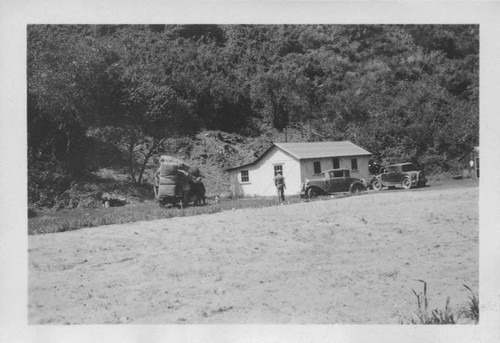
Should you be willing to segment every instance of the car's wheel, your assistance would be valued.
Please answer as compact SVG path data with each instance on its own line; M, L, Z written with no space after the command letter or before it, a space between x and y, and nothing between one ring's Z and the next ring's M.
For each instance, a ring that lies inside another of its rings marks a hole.
M319 193L318 189L317 189L313 187L313 188L308 189L307 194L309 199L310 198L314 198L318 197Z
M410 189L412 184L411 185L411 181L410 178L405 178L402 183L403 188L406 189Z
M354 185L353 185L351 189L351 193L356 194L361 192L362 190L363 192L363 186L359 185L360 184L356 184Z
M372 184L372 188L376 191L380 191L382 189L382 185L380 181L378 180L374 180Z

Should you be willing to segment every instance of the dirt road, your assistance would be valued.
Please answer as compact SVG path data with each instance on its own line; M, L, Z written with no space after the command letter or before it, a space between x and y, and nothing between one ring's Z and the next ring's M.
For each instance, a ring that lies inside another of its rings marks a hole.
M427 282L430 307L443 309L447 295L451 297L451 306L457 308L468 300L469 294L462 284L466 284L474 290L478 290L478 187L462 187L458 181L455 186L405 191L401 190L371 192L358 196L266 208L229 211L216 214L101 227L61 233L29 236L29 324L92 324L96 323L179 324L287 323L292 324L395 324L412 316L416 309L416 298L411 289L422 291L422 284L416 280L421 279Z

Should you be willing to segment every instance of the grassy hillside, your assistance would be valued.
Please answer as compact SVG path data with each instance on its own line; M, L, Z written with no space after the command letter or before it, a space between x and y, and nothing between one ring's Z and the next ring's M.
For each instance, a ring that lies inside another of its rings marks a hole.
M43 196L53 198L51 207L29 205L35 211L47 211L80 208L96 208L102 206L100 198L103 193L110 193L113 198L123 200L130 204L155 199L152 188L154 173L158 167L159 157L163 154L174 156L183 160L192 167L197 166L203 174L206 189L209 196L227 194L229 190L229 179L225 170L230 167L250 162L270 146L272 139L280 139L279 135L272 137L261 137L253 139L220 131L203 131L194 137L168 140L158 154L151 158L146 168L144 180L140 185L131 181L125 162L120 162L120 158L114 158L113 163L105 167L90 171L83 177L77 180L72 180L66 190L62 185L60 190L51 187L51 193L45 192ZM96 156L96 159L112 159L108 152L101 152L104 156Z

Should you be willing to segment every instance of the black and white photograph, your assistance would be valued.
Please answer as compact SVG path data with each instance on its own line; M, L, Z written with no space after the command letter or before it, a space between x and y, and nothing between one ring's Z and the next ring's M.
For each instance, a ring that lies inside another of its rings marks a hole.
M24 321L10 327L10 341L53 341L49 333L54 328L61 341L83 340L108 341L116 337L87 332L72 336L68 330L86 331L87 326L129 333L120 341L296 341L365 341L380 333L385 341L433 341L437 329L442 340L494 342L498 335L498 235L497 211L498 173L498 128L495 123L498 86L490 77L498 74L498 43L489 44L493 29L486 6L469 19L461 9L456 20L389 20L346 19L317 10L333 6L322 1L303 21L296 16L257 20L231 7L226 11L240 15L231 20L214 19L213 9L225 4L205 2L185 19L131 17L88 20L88 15L67 20L44 13L44 21L32 16L20 26L24 40L7 46L21 46L19 74L2 65L2 73L18 80L19 99L7 101L10 108L2 107L2 226L21 213L22 219L15 229L21 250L1 269L8 287L23 296L14 313ZM15 135L4 125L7 111L15 111L21 136ZM8 318L7 299L11 293L2 292L0 318ZM2 236L2 259L8 259L9 236ZM23 276L9 286L11 270ZM280 9L279 2L267 2L262 8ZM17 187L8 176L21 173ZM389 328L400 334L391 338ZM500 8L491 4L492 14Z

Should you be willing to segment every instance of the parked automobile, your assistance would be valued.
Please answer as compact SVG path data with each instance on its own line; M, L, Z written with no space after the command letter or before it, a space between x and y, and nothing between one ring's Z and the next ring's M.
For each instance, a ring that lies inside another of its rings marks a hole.
M400 163L391 165L390 165L381 169L381 173L373 178L370 182L372 188L377 191L381 190L383 187L394 188L397 186L401 186L405 189L409 189L412 187L422 187L426 185L427 179L423 171L419 170L416 166L411 163Z
M327 170L317 178L307 179L301 186L301 191L300 196L304 198L314 198L320 195L326 195L343 192L358 193L367 189L367 185L364 179L355 178L350 176L350 171L346 169Z

